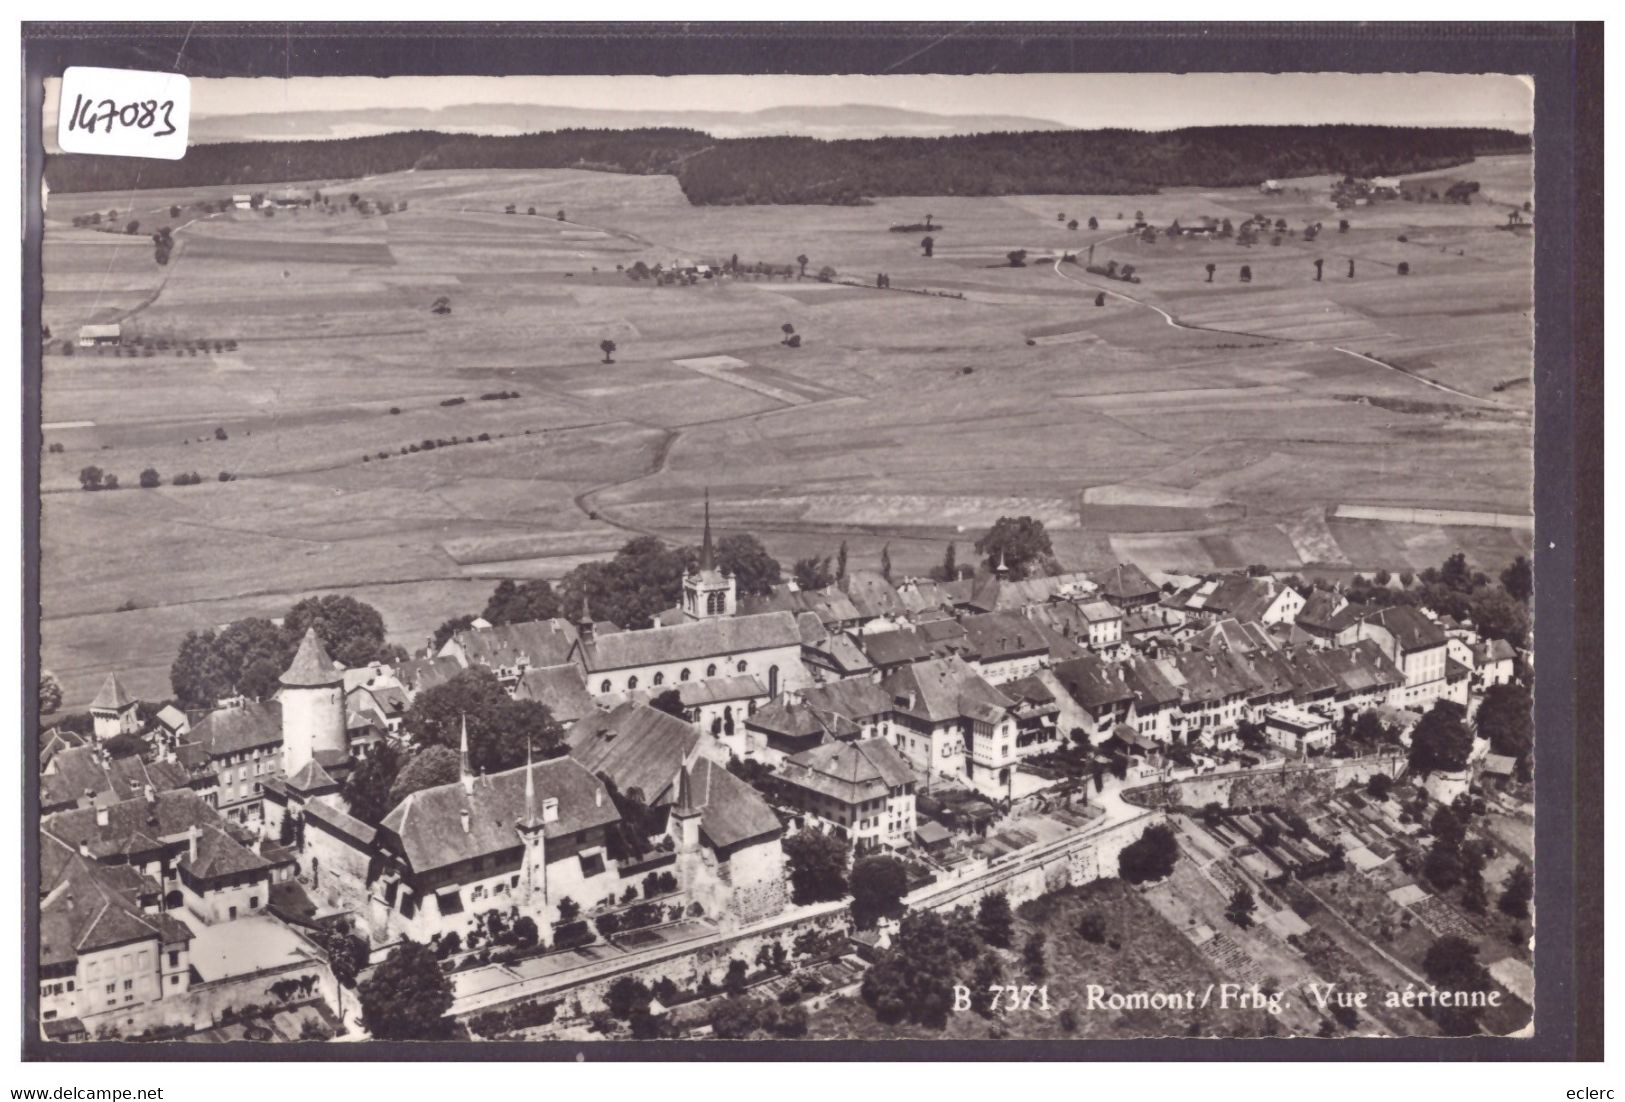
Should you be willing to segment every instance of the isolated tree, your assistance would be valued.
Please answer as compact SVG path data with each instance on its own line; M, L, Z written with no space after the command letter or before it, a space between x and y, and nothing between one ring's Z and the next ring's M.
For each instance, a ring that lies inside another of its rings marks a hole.
M1533 702L1529 690L1517 682L1492 685L1484 691L1476 717L1477 736L1489 739L1492 752L1520 759L1533 749L1534 729L1532 712Z
M1252 279L1252 272L1249 265L1242 265L1240 268L1240 281L1244 283L1250 283Z
M1104 307L1106 303L1106 296L1104 292L1097 293L1094 303L1096 307Z
M799 277L804 279L806 267L811 260L804 254L800 254L795 258L799 268Z
M1010 250L1006 255L1010 267L1024 267L1027 255L1026 250L1022 249Z
M1347 278L1353 279L1355 275L1355 262L1353 258L1350 258L1348 262Z
M449 315L452 311L450 300L448 296L440 296L435 299L431 307L432 312L437 315Z
M1079 228L1079 223L1076 219L1072 219L1067 224L1067 228L1071 231L1077 231Z
M1386 774L1377 771L1369 777L1367 784L1367 792L1374 800L1383 801L1388 799L1392 789L1392 779Z
M1212 283L1217 269L1216 263L1206 263L1205 268L1207 278L1205 282Z
M880 560L880 571L882 576L887 582L891 582L892 578L892 564L889 552L889 544L885 544L882 548Z
M818 282L829 283L835 279L838 273L832 266L826 265L820 269L817 275Z
M1171 873L1178 858L1178 844L1171 830L1162 824L1147 828L1140 838L1123 849L1119 856L1119 870L1121 878L1131 884L1135 884L1162 879Z
M42 671L38 684L39 713L43 716L53 714L62 706L63 693L60 684L51 671Z
M781 568L779 562L770 555L756 537L746 533L736 533L722 538L717 545L716 552L717 564L735 577L738 592L742 595L760 596L768 594L781 580Z
M1011 945L1013 936L1013 915L1006 892L999 891L983 896L978 906L977 917L978 933L988 945L998 948L1007 948Z
M1505 914L1515 919L1526 920L1529 916L1529 906L1532 899L1533 884L1531 875L1528 869L1522 865L1517 865L1511 872L1506 880L1505 887L1498 903L1498 908Z
M847 575L849 556L847 541L843 539L837 548L835 575L837 580L844 579Z
M781 330L785 335L780 344L788 344L790 338L795 332L793 324L788 322L781 325Z
M1088 219L1087 226L1091 231L1098 230L1099 226L1097 218L1092 216Z
M82 489L88 491L94 491L103 488L105 475L101 468L91 465L82 468L79 474L79 479Z
M945 551L942 563L935 573L938 580L945 581L951 581L956 579L958 575L958 569L956 559L956 544L951 540Z
M874 856L857 860L852 867L850 885L853 900L852 909L854 920L860 928L871 928L879 918L894 914L899 909L908 885L907 869L900 860L889 856Z
M1529 560L1520 554L1500 575L1500 580L1504 589L1515 600L1527 603L1533 595L1532 569Z
M1324 260L1318 258L1314 260L1315 276L1315 281L1322 281L1322 273Z
M139 484L141 488L146 489L157 488L161 483L161 478L156 469L148 467L141 472L139 478Z
M1350 222L1346 219L1339 220L1338 232L1341 234L1346 234L1350 228Z
M920 245L923 251L923 255L928 258L932 257L935 243L934 237L927 235L921 240Z
M990 570L994 570L1002 559L1013 580L1021 580L1028 577L1033 568L1054 553L1042 520L1027 516L1001 516L989 531L976 541L975 549Z
M814 829L806 829L784 840L783 845L794 902L799 905L843 898L847 894L849 848L843 840Z
M1226 917L1234 924L1242 928L1253 926L1256 903L1253 893L1247 886L1243 885L1232 894L1226 909Z
M1397 273L1402 276L1408 276L1410 273L1410 266L1408 262L1401 261L1397 266Z
M599 347L604 356L603 363L610 364L614 362L612 358L613 353L617 350L617 344L612 340L606 339L601 341Z
M1464 710L1452 701L1439 700L1413 728L1409 757L1410 767L1424 776L1432 772L1456 772L1465 768L1472 746L1472 736L1464 724Z
M405 938L361 985L359 993L362 1006L363 1023L373 1038L381 1040L442 1040L452 1037L456 1023L445 1015L454 1000L449 981L431 950L426 946Z
M675 686L664 690L650 700L650 707L679 719L687 719L686 711L682 703L681 694Z
M556 220L561 221L566 221L566 213L563 209L556 211Z

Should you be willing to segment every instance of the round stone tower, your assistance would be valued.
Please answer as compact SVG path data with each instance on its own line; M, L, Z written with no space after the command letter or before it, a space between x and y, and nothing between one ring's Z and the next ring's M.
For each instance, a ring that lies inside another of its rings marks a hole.
M336 751L347 757L349 750L345 716L343 673L334 663L312 627L307 631L289 668L280 676L284 772L291 778L321 751Z

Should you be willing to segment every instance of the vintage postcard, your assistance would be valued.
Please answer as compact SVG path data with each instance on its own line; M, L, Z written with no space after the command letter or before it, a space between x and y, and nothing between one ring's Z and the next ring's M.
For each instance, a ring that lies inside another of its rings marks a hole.
M39 640L32 1031L58 1051L82 1042L347 1043L354 1057L383 1042L600 1042L1527 1038L1535 1035L1534 326L1541 148L1528 72L1054 73L843 75L158 75L141 84L92 66L43 81L39 304Z

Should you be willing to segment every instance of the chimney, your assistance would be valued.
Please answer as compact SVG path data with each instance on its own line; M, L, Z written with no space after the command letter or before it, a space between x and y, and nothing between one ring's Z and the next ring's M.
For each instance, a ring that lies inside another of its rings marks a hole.
M188 829L187 836L189 861L195 862L198 858L198 844L201 831L195 823Z
M65 897L65 901L68 911L73 912L75 909L76 904L74 895L70 892Z
M102 805L96 807L96 823L99 828L106 828L109 824L109 812L107 806Z
M470 833L471 825L471 814L468 808L464 807L460 812L460 816L462 831L466 834Z
M557 797L545 797L542 802L542 818L544 823L550 823L557 822L559 816L558 801Z
M596 807L601 807L603 802L603 797L604 791L602 787L595 788L594 802Z
M144 785L143 792L144 799L149 805L156 802L156 792L154 786L149 782Z

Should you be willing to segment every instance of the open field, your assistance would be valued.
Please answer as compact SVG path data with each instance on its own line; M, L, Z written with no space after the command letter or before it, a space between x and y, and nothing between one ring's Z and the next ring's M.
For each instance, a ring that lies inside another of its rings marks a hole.
M568 171L412 171L333 186L410 207L375 217L307 210L198 214L187 205L231 190L52 195L44 249L44 318L56 339L45 359L42 416L53 452L43 456L43 657L78 706L115 667L138 694L160 698L180 635L245 613L275 614L310 592L341 589L379 604L396 639L414 646L445 617L478 609L494 576L554 576L642 532L693 541L707 485L718 527L754 531L783 562L849 542L854 564L872 564L887 543L898 571L922 571L1007 511L1044 516L1062 561L1082 569L1129 557L1148 569L1427 567L1458 548L1492 573L1529 546L1528 529L1461 522L1530 512L1532 390L1530 376L1532 238L1496 228L1529 191L1528 158L1498 158L1453 170L1497 199L1468 206L1393 202L1349 211L1343 236L1321 179L1280 195L1188 189L1148 196L883 199L861 207L690 207L671 178ZM1135 241L1126 233L1138 209L1154 224L1256 214L1326 224L1317 242ZM786 264L808 255L807 280L761 277L664 287L630 281L615 266L692 259ZM81 324L111 320L148 342L139 354L59 349ZM1056 258L1093 246L1096 258L1136 264L1142 283L1110 282ZM72 217L96 210L142 221L141 237L72 228ZM935 258L888 225L920 221L928 210L939 224ZM81 493L77 473L89 463L120 475L119 493ZM827 263L848 280L890 275L892 291L819 283L811 275ZM175 226L170 265L155 265L147 231ZM163 490L133 488L147 466L164 475ZM202 486L168 487L172 474L196 470ZM414 442L475 440L402 455ZM154 347L159 342L210 342L210 351ZM780 344L786 322L804 338L798 350ZM1058 211L1101 229L1068 231ZM1029 251L1025 268L1006 266L1012 248Z

